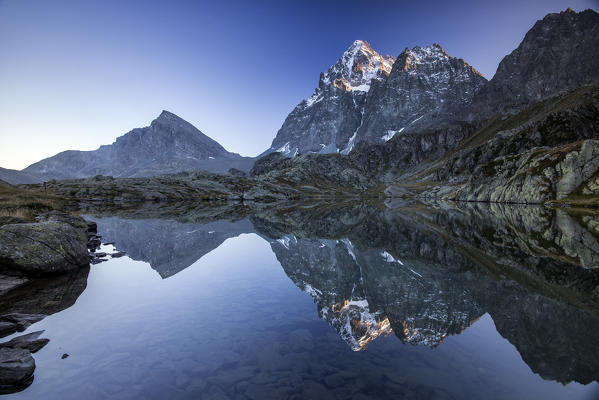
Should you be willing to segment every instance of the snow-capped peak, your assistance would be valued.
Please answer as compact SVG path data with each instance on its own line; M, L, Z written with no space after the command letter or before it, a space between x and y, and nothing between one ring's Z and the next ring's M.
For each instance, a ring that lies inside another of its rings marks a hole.
M319 84L319 89L324 89L328 86L333 86L344 89L348 91L360 91L367 92L370 88L370 83L372 79L383 79L389 75L395 58L388 55L384 57L372 49L369 43L361 40L356 40L352 44L343 54L339 60L321 76L321 80Z

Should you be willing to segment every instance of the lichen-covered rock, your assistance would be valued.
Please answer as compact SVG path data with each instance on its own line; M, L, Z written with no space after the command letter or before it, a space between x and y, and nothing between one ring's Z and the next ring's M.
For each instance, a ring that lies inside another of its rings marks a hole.
M566 197L595 174L599 168L599 140L587 140L553 148L540 148L512 156L498 158L487 164L477 166L468 182L449 197L460 200L473 201L483 201L513 203L541 203L555 199L560 200Z
M10 224L0 227L0 269L11 271L16 271L28 276L37 276L59 274L72 271L89 264L86 233L87 225L83 219L66 215L59 215L55 214L42 219L44 222L15 224Z

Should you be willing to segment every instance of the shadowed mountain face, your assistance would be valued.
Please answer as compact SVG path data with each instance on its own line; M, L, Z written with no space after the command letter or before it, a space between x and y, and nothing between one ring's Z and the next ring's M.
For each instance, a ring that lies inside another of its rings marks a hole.
M599 60L598 56L599 42L599 14L591 9L578 13L568 8L565 12L549 14L537 22L528 32L518 47L501 61L494 76L475 97L470 113L477 118L499 112L510 112L532 102L536 102L559 93L596 82L599 78Z
M223 172L233 167L243 170L249 170L253 164L253 159L228 152L218 143L204 134L188 122L167 111L163 111L148 127L137 128L120 137L111 145L102 146L95 151L66 151L38 162L24 169L23 172L45 180L56 179L80 178L98 175L105 175L117 177L133 177L148 176L185 171L203 170L213 172Z
M438 205L434 208L417 205L400 204L384 210L365 205L338 205L334 208L318 205L288 208L271 208L267 211L233 207L211 215L199 212L185 216L179 207L170 215L162 208L162 220L155 210L149 210L152 219L143 219L141 211L131 213L136 217L88 217L98 222L99 234L134 259L146 261L164 278L177 273L217 247L225 240L242 234L255 232L267 240L286 274L295 284L314 299L319 317L332 326L353 351L361 351L380 336L394 335L405 343L436 348L450 335L460 334L486 313L492 317L498 332L517 348L525 362L542 377L564 383L574 381L585 383L598 380L599 363L595 356L599 343L596 333L599 329L599 217L587 213L558 211L540 207ZM218 218L235 218L235 223Z

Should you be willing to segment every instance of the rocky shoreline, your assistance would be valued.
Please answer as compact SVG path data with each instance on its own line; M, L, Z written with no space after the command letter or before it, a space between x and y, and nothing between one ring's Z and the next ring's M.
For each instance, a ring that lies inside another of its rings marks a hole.
M3 305L0 311L0 338L25 330L32 324L45 318L47 310L39 307L19 307L22 302L17 295L20 291L43 299L43 293L36 292L35 287L57 279L67 284L71 281L62 279L87 269L93 256L88 251L88 247L95 246L96 234L95 224L86 222L83 218L62 212L54 211L40 214L35 218L36 222L29 222L16 217L0 217L0 288L0 297ZM35 366L35 361L31 355L39 350L48 343L49 339L38 339L42 332L33 332L0 344L0 393L10 393L22 390L32 383ZM62 285L58 285L57 290L63 290ZM36 301L28 298L27 302Z

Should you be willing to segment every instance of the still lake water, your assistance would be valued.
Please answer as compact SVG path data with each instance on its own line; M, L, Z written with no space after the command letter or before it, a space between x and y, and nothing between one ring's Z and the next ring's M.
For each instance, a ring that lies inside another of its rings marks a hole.
M530 242L525 246L496 241L509 224L483 218L472 230L486 233L475 238L464 233L479 211L453 218L417 211L407 215L394 211L373 212L361 209L314 215L312 219L301 213L289 221L270 215L228 220L160 217L85 216L97 222L107 250L123 250L128 255L91 266L86 287L71 306L36 323L24 333L42 330L51 343L34 355L37 364L33 385L8 397L23 399L279 399L284 398L363 399L599 399L599 346L596 295L579 289L563 293L555 286L555 268L572 268L571 263L593 263L595 253L556 266L550 263L560 254L541 255L536 262ZM562 272L560 282L596 282L595 274L572 277ZM565 216L542 213L558 231ZM519 271L512 276L501 267ZM456 245L469 236L471 243Z

